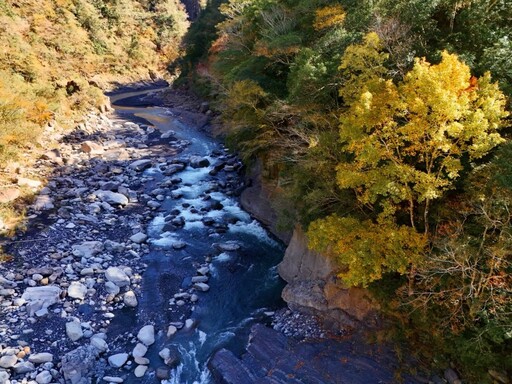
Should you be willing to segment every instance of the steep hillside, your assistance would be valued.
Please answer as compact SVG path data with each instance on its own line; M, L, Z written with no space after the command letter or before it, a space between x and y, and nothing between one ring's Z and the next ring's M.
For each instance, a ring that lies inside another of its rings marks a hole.
M87 109L99 107L105 103L102 89L110 83L154 78L166 74L167 65L180 55L181 39L188 27L187 14L179 0L110 0L106 1L92 0L0 0L0 116L0 165L5 171L1 184L5 189L13 178L8 164L13 161L27 161L27 152L40 146L38 139L48 125L63 127L71 126ZM0 208L4 213L10 209L4 203ZM9 202L9 198L2 198L2 203Z

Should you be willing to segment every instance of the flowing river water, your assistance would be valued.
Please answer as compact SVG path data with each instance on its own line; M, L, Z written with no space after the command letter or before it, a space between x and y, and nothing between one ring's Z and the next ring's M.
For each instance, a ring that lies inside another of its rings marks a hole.
M162 133L172 130L176 139L191 142L179 156L197 155L209 159L210 166L203 168L187 168L175 175L181 179L180 187L173 191L173 198L166 198L159 210L158 215L148 224L147 233L149 237L150 251L143 260L147 267L143 277L141 294L136 312L128 310L114 318L110 327L110 337L116 339L117 347L123 349L123 333L128 329L134 332L146 323L153 323L158 331L164 329L171 323L193 320L196 326L190 330L181 330L169 339L165 332L159 332L155 343L150 347L146 356L150 359L150 372L141 379L129 374L124 383L158 383L155 372L163 363L158 354L164 347L178 353L180 362L166 382L175 384L210 383L212 379L207 367L208 359L221 347L240 353L246 344L250 327L257 322L268 322L271 312L283 306L280 295L283 285L276 268L284 253L284 245L272 238L260 224L241 208L235 191L218 191L213 186L235 181L240 184L241 175L235 172L212 172L215 162L228 153L220 142L208 136L195 127L185 125L165 107L139 107L123 106L123 100L142 94L142 92L117 94L111 98L117 114L125 120L142 118ZM169 305L177 291L187 292L191 285L191 279L200 265L209 267L209 292L198 293L199 299L192 307L184 310L176 305ZM175 231L165 231L165 217L172 212L184 218L184 227ZM154 166L143 174L155 180L145 185L145 191L150 192L165 176ZM233 250L220 250L215 244L233 244ZM184 242L187 246L179 251L172 247L177 242ZM211 226L213 222L221 225L221 230L213 231ZM212 201L217 202L212 210Z

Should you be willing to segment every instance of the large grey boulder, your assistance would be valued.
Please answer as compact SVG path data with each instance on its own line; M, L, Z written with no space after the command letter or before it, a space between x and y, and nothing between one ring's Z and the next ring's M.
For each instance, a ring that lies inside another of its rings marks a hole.
M128 166L131 169L138 171L143 171L143 170L148 168L151 167L152 163L152 161L148 159L141 159L133 162Z
M68 290L68 296L72 298L83 300L85 298L87 291L87 287L81 283L79 282L72 282L69 287Z
M192 156L190 159L190 166L193 168L202 168L207 167L210 165L210 161L207 158L198 156Z
M61 362L62 365L61 372L67 384L80 384L84 382L90 382L90 377L94 374L99 352L94 346L86 345L71 351L64 355Z
M74 256L89 258L103 251L104 247L103 243L99 241L85 241L80 244L76 244L72 246L72 252Z
M109 267L105 272L105 276L107 280L115 284L116 286L121 287L128 286L130 283L130 279L128 276L121 268L117 267Z
M47 308L52 305L58 302L60 298L61 291L60 287L52 285L47 286L31 287L26 288L26 289L22 295L22 299L29 303L36 304L41 308Z
M76 341L83 337L83 332L80 323L73 321L71 322L66 323L66 333L69 338L73 341Z
M10 368L14 366L17 362L18 358L14 355L5 355L0 358L0 367L3 368Z
M147 325L140 329L138 333L137 337L144 345L148 346L152 345L155 341L155 333L154 326L152 325Z
M97 190L94 194L102 201L107 203L111 205L119 205L123 206L128 204L129 200L125 195L118 193L110 191Z
M51 353L43 352L44 353L40 353L32 354L30 355L28 360L33 363L36 364L40 364L53 361L53 356Z

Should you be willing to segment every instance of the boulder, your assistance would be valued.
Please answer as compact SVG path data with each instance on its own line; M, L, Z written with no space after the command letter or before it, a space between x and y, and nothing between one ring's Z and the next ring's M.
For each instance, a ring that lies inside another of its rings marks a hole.
M109 267L105 272L105 278L112 283L119 287L121 287L128 286L130 283L130 279L122 269L118 267Z
M17 182L18 185L28 187L34 189L38 189L40 186L41 188L42 182L40 181L22 177L18 177Z
M110 294L116 295L120 292L120 288L117 285L110 281L107 281L105 284L105 290Z
M102 201L107 203L111 205L115 205L124 206L128 204L129 203L129 199L124 195L123 194L110 191L105 191L99 190L93 193Z
M99 337L95 336L93 336L90 340L90 345L94 347L101 353L105 352L108 350L108 346L107 342L103 339Z
M7 203L11 202L18 198L20 195L20 190L17 188L3 188L5 189L0 189L0 203L4 204Z
M122 367L126 362L128 359L129 355L126 353L121 353L110 356L108 359L108 362L111 367L118 368Z
M132 356L135 358L136 357L143 357L146 353L148 349L145 345L141 343L137 343L132 352Z
M120 377L110 376L105 376L104 375L103 380L109 383L123 383L124 381L124 379Z
M172 337L175 333L176 335L177 329L175 326L171 325L168 327L167 336L168 337Z
M148 346L152 345L155 341L155 333L154 326L152 325L147 325L140 329L140 330L137 335L137 337L144 345Z
M29 357L29 362L36 364L40 364L53 361L53 355L50 353L37 353L35 354L31 354Z
M76 244L72 246L72 252L74 256L81 257L90 258L98 254L103 251L104 247L103 243L99 241L85 241L80 244Z
M76 341L83 337L83 332L80 323L73 321L71 322L66 323L66 333L69 338L73 341Z
M36 375L35 381L39 384L50 384L53 379L53 378L50 372L46 370L45 370Z
M83 300L85 298L87 291L87 287L81 283L77 282L72 282L69 287L68 290L68 296L72 298Z
M96 372L95 368L97 364L98 351L93 345L86 345L71 351L64 355L61 361L61 372L68 383L75 384L83 383L83 379L87 381L84 382L90 382L87 378L91 376Z
M208 284L200 282L198 283L193 284L193 287L199 291L204 292L210 291L209 290L210 288Z
M227 252L239 250L240 249L240 245L235 242L227 242L225 243L214 243L213 246L217 248L219 250L223 252Z
M40 305L40 308L47 308L53 304L57 303L60 298L61 290L58 286L50 285L45 286L31 287L26 288L26 289L22 295L22 299L29 303L36 303Z
M134 292L132 291L127 291L123 296L123 301L126 306L131 307L137 307L138 303L138 301Z
M202 168L207 167L210 165L210 161L207 158L199 156L192 156L189 163L192 168Z
M132 162L128 167L131 169L138 171L142 171L146 169L151 167L152 163L152 161L148 159L142 159Z
M83 141L81 145L81 151L85 153L87 153L91 155L98 155L103 154L104 150L103 146L97 143L90 141Z
M167 367L158 367L155 374L157 379L162 380L166 380L170 378L170 369Z
M148 368L148 366L146 365L138 365L134 371L134 373L135 377L140 378L144 376Z
M130 240L135 243L140 244L146 241L148 237L147 235L141 232L138 232L130 237Z
M3 368L9 368L14 367L14 366L17 362L18 359L17 359L16 355L5 355L0 358L0 367Z
M55 208L53 201L51 197L47 195L39 195L41 196L37 196L33 204L32 203L32 208L36 211L44 211L49 210Z
M10 376L8 372L4 371L0 371L0 383L7 383L10 378Z
M28 361L23 361L14 365L13 369L16 374L23 374L32 372L36 370L34 364Z

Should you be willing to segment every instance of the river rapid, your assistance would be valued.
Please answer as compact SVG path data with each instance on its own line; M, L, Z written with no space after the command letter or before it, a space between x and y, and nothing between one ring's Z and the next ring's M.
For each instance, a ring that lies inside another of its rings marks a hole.
M283 245L268 234L262 226L240 207L238 196L243 182L240 163L222 144L193 126L187 125L168 108L123 106L123 99L141 95L141 93L115 95L112 100L117 114L128 120L132 116L146 121L163 134L173 131L173 137L190 143L178 157L199 156L208 160L210 165L203 168L188 167L172 176L181 179L180 187L172 191L172 196L166 197L156 216L148 224L150 251L142 261L148 265L143 276L141 295L136 313L116 317L111 326L112 336L121 335L134 324L154 323L156 329L164 329L172 323L182 323L190 318L194 323L193 330L179 331L170 338L161 331L155 343L147 352L155 372L162 363L157 354L165 347L179 355L179 365L173 369L167 382L179 384L210 383L212 379L205 364L216 350L226 348L241 353L246 345L250 327L256 322L269 322L269 315L283 305L279 295L283 285L277 273L276 265L281 260L284 250ZM194 293L191 280L199 265L209 268L209 292L197 293L198 301L184 311L174 298L175 293ZM154 166L143 174L154 179L143 187L148 193L167 177ZM179 211L178 217L183 219L183 227L171 232L165 230L165 219L171 212L175 215ZM149 373L143 380L130 376L124 382L151 383L159 381ZM232 190L217 191L217 184L234 186ZM175 242L183 242L187 245L181 250L174 249ZM227 158L235 165L218 166Z

